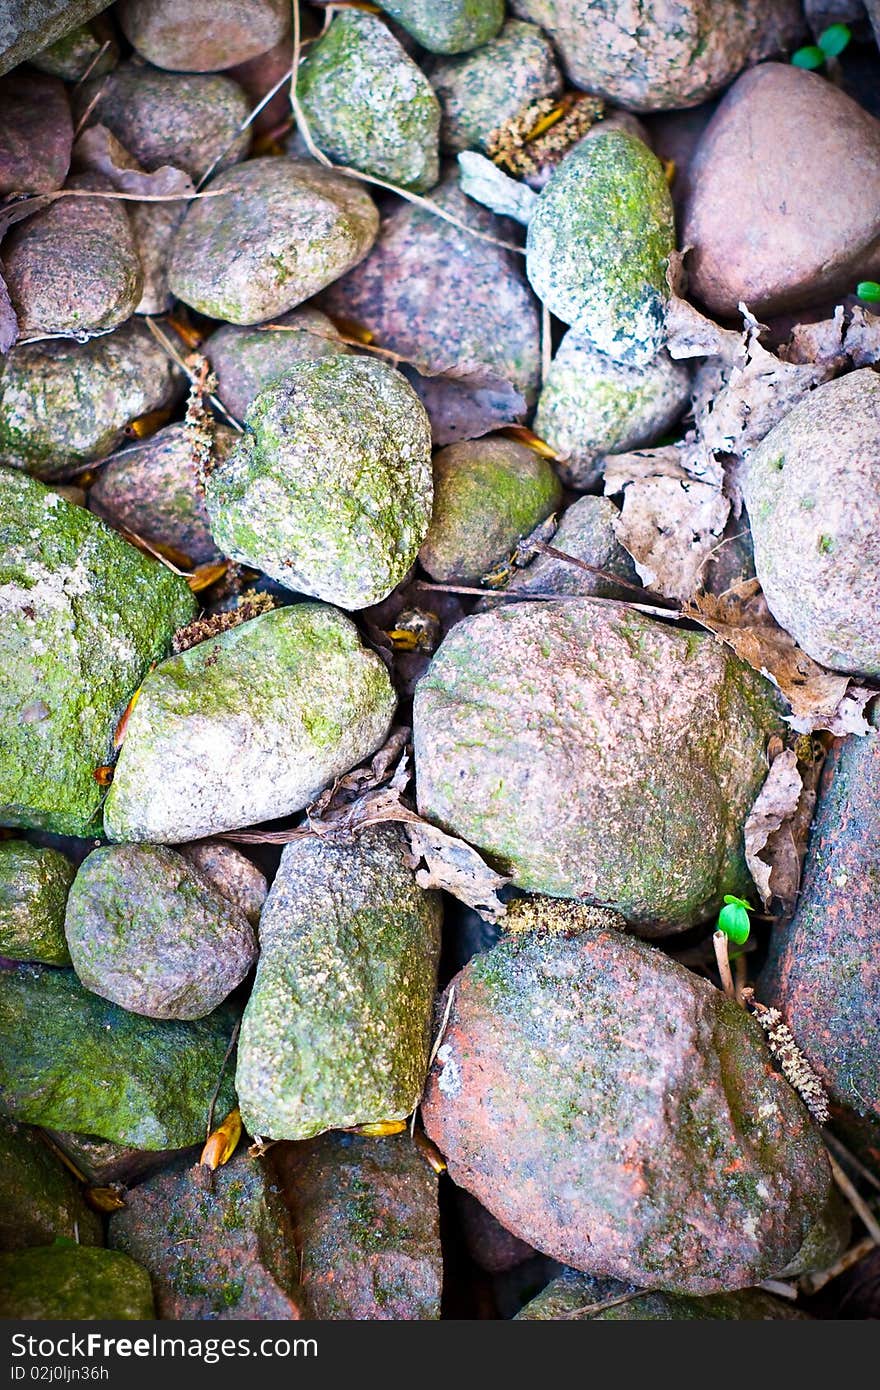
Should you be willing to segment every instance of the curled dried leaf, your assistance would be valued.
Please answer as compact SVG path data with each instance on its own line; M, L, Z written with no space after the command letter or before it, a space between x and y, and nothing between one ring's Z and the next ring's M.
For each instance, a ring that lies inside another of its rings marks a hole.
M199 1164L213 1171L228 1162L234 1154L242 1134L242 1123L239 1108L234 1108L223 1121L209 1136L200 1156Z

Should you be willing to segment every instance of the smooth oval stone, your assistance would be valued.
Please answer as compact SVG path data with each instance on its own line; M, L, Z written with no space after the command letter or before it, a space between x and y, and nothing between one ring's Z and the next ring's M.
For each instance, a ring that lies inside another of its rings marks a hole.
M130 317L141 297L144 278L124 203L98 197L97 191L111 187L103 177L86 174L73 177L66 187L81 190L95 190L96 196L61 198L16 227L5 240L3 258L5 277L22 338L53 334L83 338L119 327Z
M535 25L509 20L495 39L464 56L438 59L430 68L431 82L441 102L441 145L452 152L473 148L485 150L489 136L519 115L529 104L559 93L562 83L551 44Z
M240 324L253 324L297 306L352 268L367 254L378 232L378 211L362 186L317 164L275 156L253 160L213 178L205 191L226 193L230 196L205 198L191 204L174 238L168 277L171 292L202 314Z
M273 1149L273 1157L287 1201L294 1216L303 1259L303 1293L309 1316L321 1320L430 1320L439 1319L443 1264L440 1240L437 1178L408 1134L380 1139L333 1133L302 1144L280 1144Z
M70 958L64 933L64 916L67 894L75 874L75 867L68 858L57 850L35 846L23 840L0 840L0 955L8 959L38 962L53 965L69 965Z
M259 569L287 587L351 610L380 602L405 578L428 531L433 494L430 460L430 427L426 412L404 376L382 361L351 356L324 357L295 364L281 380L261 393L248 411L246 433L228 459L212 470L206 484L206 502L216 543L231 557Z
M166 546L191 560L193 567L220 559L220 553L214 542L193 455L190 431L181 423L174 423L143 440L133 442L106 462L88 493L89 508L112 525L128 529L151 543ZM212 459L222 460L227 457L237 442L236 432L221 424L214 424Z
M217 1114L223 1116L236 1104L232 1082L222 1067L236 1021L235 1012L226 1005L204 1019L186 1022L148 1019L128 1012L84 989L73 971L29 965L0 971L0 1105L8 1116L40 1126L93 1135L149 1151L181 1148L204 1141L206 1116L220 1076L224 1075L216 1101Z
M562 1320L577 1315L585 1319L603 1321L704 1320L800 1320L810 1317L786 1301L760 1289L749 1289L700 1297L654 1291L636 1291L632 1286L617 1280L599 1278L567 1268L516 1314L516 1320ZM594 1312L581 1311L595 1306Z
M773 931L767 963L759 979L759 997L782 1010L810 1064L817 1070L836 1104L875 1122L880 1121L880 1076L876 1062L880 1049L880 941L876 929L880 904L880 804L880 735L876 731L834 743L826 762L796 910L791 920Z
M217 841L205 841L194 844L179 846L180 852L220 894L236 906L253 926L257 927L268 890L266 877L249 858L233 845Z
M714 313L733 317L741 300L756 314L780 314L853 291L856 281L880 276L880 122L825 78L792 65L769 63L746 72L727 93L702 136L688 174L689 190L683 220L682 244L694 248L687 257L690 291Z
M440 107L432 85L379 18L356 10L337 12L326 33L311 45L298 76L297 96L316 144L335 163L350 166L416 192L428 190L439 178L438 146Z
M201 1179L205 1170L180 1163L145 1180L126 1194L126 1208L114 1214L109 1223L109 1244L143 1264L151 1276L159 1318L170 1320L286 1320L299 1318L298 1259L290 1221L272 1171L265 1162L242 1152L214 1171L209 1188Z
M717 911L724 893L747 894L750 882L743 855L743 822L766 776L765 740L782 729L772 688L712 637L680 632L632 612L602 609L588 599L507 605L458 623L445 639L415 691L414 739L419 811L492 857L520 888L612 906L648 936L683 929Z
M631 591L614 583L618 578L630 585L638 585L638 576L631 557L617 541L614 525L620 514L609 498L584 495L566 509L551 543L554 548L605 572L607 578L587 572L551 555L539 554L527 568L516 570L507 587L509 591L565 594L634 600L637 596Z
M46 193L62 188L69 169L73 139L73 126L67 94L62 82L55 78L18 70L0 79L0 195L19 192Z
M640 0L637 10L616 0L511 0L512 12L540 24L554 41L573 85L601 95L637 112L694 106L728 85L740 70L774 54L794 47L805 31L798 0L690 0L685 4L670 5L667 0Z
M572 329L564 336L545 379L534 422L535 432L553 448L561 461L560 474L571 487L588 488L600 480L604 455L649 446L673 426L687 407L690 396L690 375L686 365L673 360L665 350L645 365L637 366L615 361L595 349L592 343Z
M189 0L184 7L175 0L121 0L115 12L125 36L145 59L160 68L188 72L208 72L232 67L268 50L285 37L290 25L290 10L287 0Z
M94 773L112 760L114 729L150 664L162 658L175 631L192 618L196 605L185 580L131 546L83 508L68 503L23 473L0 469L0 552L4 557L0 591L0 716L4 733L0 749L0 824L44 829L76 836L92 835L98 827L103 790Z
M324 605L307 603L266 613L161 663L145 680L131 716L105 810L105 831L112 840L180 843L286 815L307 806L324 786L374 752L386 738L396 703L382 659L361 646L356 627L342 614Z
M244 1126L252 1133L277 1139L307 1139L325 1130L406 1118L419 1101L429 1060L442 914L439 897L418 887L406 860L406 842L398 826L369 827L347 842L313 839L297 840L286 847L260 922L261 953L255 983L242 1021L236 1082Z
M470 962L457 977L447 1026L421 1105L426 1130L445 1156L453 1181L469 1190L511 1231L539 1250L573 1267L673 1293L708 1294L760 1282L785 1268L823 1212L832 1184L821 1133L786 1080L772 1068L758 1023L716 989L652 947L612 930L591 929L569 938L538 933L508 938Z
M74 969L84 987L134 1013L160 1019L195 1019L210 1013L243 981L257 957L253 928L238 908L219 894L189 861L162 845L110 845L96 850L81 864L67 901L65 933Z
M504 438L493 437L451 445L434 455L435 500L430 528L419 553L420 563L435 580L476 583L499 563L506 561L518 542L558 508L562 499L562 488L549 462L525 446Z
M244 158L250 146L250 131L241 129L251 110L248 98L238 84L227 76L162 72L139 63L120 64L111 77L85 82L78 102L83 110L91 106L90 124L99 123L107 127L144 170L152 171L167 165L183 170L197 183L211 168L224 169Z
M742 483L754 544L756 572L773 616L815 660L831 669L880 676L880 396L880 378L868 367L822 385L807 395L762 441L748 459Z
M39 1130L0 1119L0 1250L7 1251L51 1244L59 1238L89 1246L104 1243L101 1217L86 1204L82 1187L52 1152Z
M246 327L224 324L206 339L203 349L218 379L218 393L224 404L237 418L242 419L255 398L267 387L276 383L299 361L323 356L348 355L351 350L341 339L331 320L314 308L304 307L278 317L273 327Z
M0 1302L4 1317L32 1320L151 1320L154 1316L153 1296L148 1271L121 1253L76 1244L41 1247L0 1255Z
M27 469L42 478L53 478L110 454L124 438L126 426L134 419L172 404L183 380L172 362L144 325L132 319L113 332L79 345L57 340L20 346L10 352L0 370L0 464Z
M429 0L380 0L381 8L395 20L425 48L432 52L453 53L467 51L487 42L498 33L504 18L504 0Z
M645 143L624 131L615 129L579 143L563 160L546 185L528 227L526 269L533 288L548 309L588 339L597 350L620 362L646 367L663 347L665 310L669 292L666 277L668 259L675 246L672 201L662 166Z

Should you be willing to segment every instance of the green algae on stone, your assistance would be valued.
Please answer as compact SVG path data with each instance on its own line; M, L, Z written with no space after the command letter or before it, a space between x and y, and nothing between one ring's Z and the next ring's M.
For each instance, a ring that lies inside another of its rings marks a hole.
M405 839L397 826L369 828L347 842L307 839L288 844L261 917L261 952L255 984L242 1021L236 1082L244 1124L251 1133L276 1139L306 1139L326 1130L407 1117L419 1101L428 1062L440 940L441 909L438 896L419 888L405 860Z
M430 69L431 82L441 102L441 144L446 150L486 149L488 137L519 115L524 108L543 98L556 95L561 89L562 79L555 61L552 45L535 25L509 19L496 38L464 56L437 59Z
M85 1202L82 1189L35 1129L0 1118L0 1250L4 1251L50 1244L59 1237L86 1245L102 1245L103 1237L101 1218Z
M808 1316L787 1302L760 1289L748 1289L700 1297L637 1289L616 1279L600 1278L571 1269L566 1269L516 1315L516 1320L549 1320L566 1319L578 1314L586 1320L618 1321L689 1320L799 1320ZM592 1313L585 1310L599 1304Z
M336 356L298 362L282 379L259 394L246 416L248 430L229 459L212 471L206 485L206 499L215 540L229 557L255 567L289 588L352 610L383 600L407 574L427 533L433 496L428 416L404 376L382 361L351 356Z
M613 130L580 142L563 160L546 185L528 227L526 269L533 288L549 310L613 360L644 367L658 354L665 340L665 310L669 295L666 274L669 256L676 247L672 203L662 164L642 141L623 130Z
M429 51L439 53L456 53L468 51L494 38L504 22L504 0L380 0L381 8Z
M438 142L440 107L432 85L379 18L356 9L336 14L326 33L312 45L298 75L297 95L316 145L337 164L348 165L416 192L423 192L436 183L439 175Z
M133 318L113 332L80 344L56 340L16 346L0 365L0 464L25 469L48 480L84 464L105 458L123 440L126 426L137 417L171 404L179 392L181 379L176 369L145 326Z
M0 955L9 959L38 962L50 965L69 965L70 958L64 934L64 918L67 895L75 873L74 865L58 850L34 846L23 840L0 840Z
M30 59L31 66L44 73L58 77L73 83L79 82L87 73L91 77L101 77L112 71L118 62L119 49L110 28L99 21L98 25L89 23L78 26L51 43Z
M453 444L434 455L435 500L430 529L418 555L423 566L435 580L474 583L509 557L517 543L557 509L562 499L562 489L550 463L526 446L499 436Z
M378 211L366 191L354 181L313 162L273 156L251 160L212 178L205 192L227 194L192 202L174 237L168 275L170 291L200 313L237 324L253 324L295 307L348 271L366 255L375 240L379 224Z
M130 720L104 814L105 831L112 840L180 843L286 815L305 807L323 787L377 750L387 736L396 701L385 666L376 654L363 648L355 624L335 609L311 602L270 611L165 661L147 676Z
M96 830L103 793L94 771L112 759L114 728L150 664L162 658L175 631L191 619L197 606L185 581L131 546L83 508L71 504L23 473L0 469L0 823L86 837Z
M311 307L304 307L274 318L272 327L261 326L251 327L223 324L205 341L203 349L218 380L218 394L224 405L239 419L243 419L255 398L267 387L276 383L299 361L326 356L349 355L352 349L342 341L330 318Z
M84 989L72 971L23 965L0 971L0 1111L18 1121L91 1135L147 1150L179 1148L203 1141L209 1105L218 1081L236 1021L235 1011L225 1005L204 1019L186 1022L147 1019L128 1012ZM220 1116L232 1109L236 1100L228 1066L215 1103Z
M246 976L257 956L253 929L240 910L219 894L186 858L161 845L109 845L95 850L81 865L68 897L65 930L74 969L84 987L132 1012L156 1018L194 1019L203 1017L219 1005Z
M544 382L534 422L534 431L552 447L560 460L560 474L570 486L585 490L600 479L605 455L650 445L674 425L689 403L690 376L687 366L662 351L650 362L637 366L616 361L597 350L590 340L570 329L560 344Z
M153 1320L154 1305L149 1275L144 1268L119 1252L75 1244L37 1247L0 1255L0 1307L3 1317L28 1320Z
M380 1139L333 1133L302 1144L279 1144L271 1152L295 1222L303 1260L303 1297L310 1317L320 1320L433 1320L439 1318L443 1265L440 1241L437 1178L408 1134Z
M659 935L691 926L717 911L724 893L747 894L751 880L744 860L743 826L766 775L766 739L783 730L774 688L709 635L683 633L631 611L598 607L589 599L507 604L457 623L445 639L415 691L414 742L420 813L473 844L525 890L615 907L644 935Z
M126 1196L126 1207L111 1218L108 1236L111 1247L126 1253L150 1271L158 1316L166 1320L289 1319L297 1317L298 1261L290 1220L270 1165L242 1151L212 1174L210 1185L203 1183L205 1169L179 1163L137 1185Z

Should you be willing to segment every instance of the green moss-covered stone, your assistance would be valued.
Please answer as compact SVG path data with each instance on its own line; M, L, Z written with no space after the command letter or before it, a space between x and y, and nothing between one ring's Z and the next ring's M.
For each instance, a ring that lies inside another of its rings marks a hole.
M152 1279L159 1318L171 1320L287 1320L301 1316L297 1307L299 1265L290 1220L270 1166L243 1151L213 1173L209 1184L204 1181L206 1169L179 1164L146 1180L127 1194L125 1209L111 1217L108 1242L146 1267Z
M539 554L527 568L516 570L507 587L509 591L580 595L633 600L638 595L614 583L616 577L631 585L639 583L632 558L617 540L613 525L620 514L610 499L591 495L580 498L565 511L551 543L554 548L602 571L609 577L593 574L547 554Z
M279 1144L271 1151L295 1224L302 1254L303 1292L309 1316L322 1320L431 1320L439 1318L443 1265L440 1241L437 1179L408 1134L382 1139L328 1133L304 1144Z
M355 625L340 612L312 602L269 612L162 663L146 678L131 717L105 810L105 831L113 840L179 843L289 814L308 804L324 786L375 751L386 738L396 703L386 668L379 657L363 648Z
M433 494L430 460L430 426L425 410L405 378L383 361L348 356L333 356L298 363L278 382L261 393L247 413L247 432L229 459L210 473L205 495L215 540L228 556L258 568L287 587L354 610L382 601L406 575L428 530Z
M72 83L79 82L88 71L89 77L101 77L112 71L118 61L119 50L110 28L99 21L98 25L88 23L73 29L29 59L31 66L44 73L58 77Z
M487 42L497 34L504 20L504 0L380 0L381 8L394 19L427 50L440 53L457 53L467 51Z
M675 423L689 403L690 376L687 367L662 351L647 364L636 366L618 362L598 351L589 340L569 329L552 362L541 393L534 422L535 433L551 445L561 460L560 473L572 487L586 488L595 484L601 476L605 455L651 445Z
M241 421L254 400L265 388L278 382L292 366L303 360L325 356L348 355L351 350L341 339L331 320L315 308L305 307L277 317L273 327L246 327L224 324L207 339L203 349L218 379L218 394L224 405Z
M85 990L72 971L22 965L0 973L0 1110L19 1121L92 1135L144 1149L181 1148L203 1140L210 1101L216 1087L235 1022L235 1012L225 1006L204 1019L190 1022L158 1021L134 1015ZM228 1067L215 1105L218 1115L226 1114L236 1103Z
M637 366L646 366L663 346L665 310L669 292L666 280L667 259L675 247L673 207L662 165L645 143L628 133L617 129L581 142L566 156L545 187L528 228L526 270L532 286L547 308L614 360Z
M154 1315L153 1295L147 1270L119 1252L72 1244L59 1246L46 1246L0 1255L0 1314L6 1318L45 1320L151 1320Z
M240 129L250 113L250 104L245 93L231 78L216 74L172 73L129 62L118 67L110 78L96 79L83 84L79 96L80 111L91 110L90 122L106 125L142 168L150 172L167 165L186 171L196 183L216 164L218 171L236 163L246 155L250 142L250 129Z
M95 850L81 865L68 898L65 929L74 968L83 986L135 1013L157 1018L193 1019L203 1017L217 1007L246 976L257 956L253 930L241 911L219 894L187 859L162 845L111 845Z
M7 355L0 376L0 463L26 469L40 477L53 478L76 466L106 457L120 444L130 420L170 404L179 392L181 377L144 324L132 319L113 332L80 345L57 340L18 346Z
M553 1320L570 1318L581 1310L584 1320L631 1321L672 1320L804 1320L808 1316L790 1304L758 1288L701 1297L646 1291L639 1293L632 1286L613 1279L602 1279L567 1268L516 1315L517 1320ZM587 1309L603 1302L612 1305L590 1313ZM637 1295L615 1304L611 1301L631 1294Z
M562 501L562 488L549 462L524 445L499 437L452 444L434 457L434 507L429 531L419 553L421 564L435 580L473 583L509 557L519 540L554 512Z
M724 893L747 894L751 888L743 848L743 825L767 771L765 748L770 733L783 732L773 688L710 636L680 632L629 611L602 609L589 600L568 599L535 604L508 604L455 625L415 690L414 734L419 810L495 858L520 888L614 907L647 936L682 929L715 913Z
M192 202L174 237L168 275L170 291L202 314L240 324L253 324L297 306L357 264L370 250L378 229L378 211L361 185L314 162L264 156L213 177L205 191L228 194Z
M551 44L535 25L509 19L496 38L464 56L438 59L430 69L430 78L442 106L441 141L444 148L454 152L475 148L485 150L488 137L513 119L529 104L559 92L562 82Z
M70 958L64 934L64 917L67 894L75 873L74 865L60 851L34 846L23 840L0 840L0 955L9 959L40 962L51 965L68 965Z
M438 897L419 888L405 861L405 840L397 827L376 827L345 842L311 839L291 843L286 849L260 921L261 954L254 988L242 1023L236 1083L243 1120L250 1132L277 1139L306 1139L326 1130L407 1117L419 1100L427 1067L440 940L441 911Z
M297 93L314 141L334 162L347 165L417 192L430 188L439 177L438 140L441 110L432 85L379 18L353 9L336 15L325 35L311 47L299 73Z
M71 504L24 474L0 469L0 785L0 824L46 829L74 836L88 836L96 828L103 793L94 771L111 760L114 728L151 662L161 659L175 630L191 619L196 606L185 581L123 540L83 508Z
M98 1214L86 1205L80 1186L34 1129L3 1119L0 1123L0 1250L5 1251L50 1244L59 1237L86 1245L101 1245L103 1241L102 1223Z

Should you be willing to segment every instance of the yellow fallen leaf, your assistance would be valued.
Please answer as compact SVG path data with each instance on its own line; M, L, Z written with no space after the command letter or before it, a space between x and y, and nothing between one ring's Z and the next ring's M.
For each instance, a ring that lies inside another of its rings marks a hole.
M431 1168L438 1176L447 1171L447 1163L437 1146L421 1130L415 1130L413 1134L413 1141Z
M119 1188L115 1186L105 1186L103 1187L88 1187L85 1191L85 1200L92 1209L104 1213L111 1213L123 1209L126 1204Z
M406 1120L392 1120L365 1124L353 1127L348 1132L364 1137L386 1137L403 1132L407 1127Z
M210 587L225 575L228 569L228 562L210 563L199 566L192 573L187 576L187 582L192 592L198 593Z
M124 740L129 720L140 696L142 687L139 687L135 692L128 703L115 729L113 739L113 747L115 751L118 751Z
M235 1107L209 1136L200 1156L199 1164L213 1171L228 1162L235 1152L242 1133L242 1123L239 1109Z
M551 461L558 461L558 456L552 447L527 427L518 425L508 425L497 431L503 436L525 445L541 456Z

